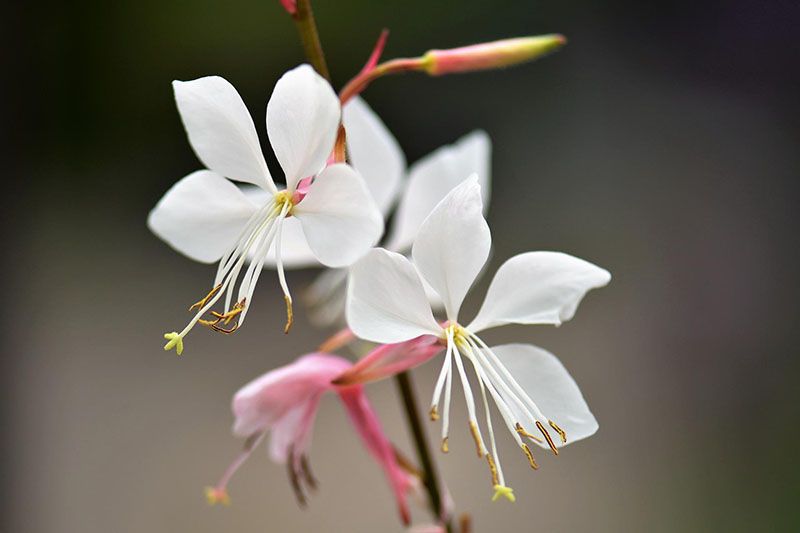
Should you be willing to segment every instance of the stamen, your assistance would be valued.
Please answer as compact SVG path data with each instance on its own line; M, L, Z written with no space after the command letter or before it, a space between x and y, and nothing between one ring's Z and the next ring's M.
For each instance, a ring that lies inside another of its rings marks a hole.
M287 321L284 328L284 333L288 334L293 324L293 310L291 297L287 293L284 297L286 306L287 317Z
M233 461L224 472L218 483L213 487L206 487L205 494L209 504L221 503L227 505L231 502L227 492L227 485L234 474L243 465L266 434L266 432L262 432L250 436L245 442L242 452Z
M493 486L497 486L499 483L498 474L497 470L496 465L490 453L486 453L485 457L487 460L489 467L492 479Z
M448 437L444 437L442 440L441 447L441 451L444 453L448 453L449 451L448 441Z
M231 310L226 313L220 313L213 311L211 313L215 318L215 320L198 319L199 323L208 327L217 332L224 334L231 334L238 330L239 326L238 320L231 328L224 328L219 325L220 323L227 325L245 309L246 303L246 298L235 304Z
M313 491L317 490L318 483L312 472L306 455L302 455L300 459L300 470L303 477L305 481L309 488Z
M548 420L549 425L558 433L561 440L562 444L566 444L567 443L567 439L565 431L561 428L554 422L552 420Z
M298 473L295 468L295 457L293 449L290 448L289 455L287 462L287 473L294 493L300 507L305 507L307 504L307 499L302 487Z
M484 454L483 448L478 428L476 423L470 421L469 426L471 434L476 446L476 451L479 458Z
M544 442L541 438L531 434L524 429L521 424L517 422L515 428L518 433L523 436L535 441L540 444Z
M539 468L533 456L531 451L527 445L527 444L522 443L522 448L528 460L531 467L535 470Z
M204 307L213 296L217 294L223 285L221 283L213 287L209 293L205 297L191 305L188 310L191 311Z
M437 409L435 405L430 408L429 415L431 421L436 421L440 418Z
M551 437L544 426L538 421L536 421L536 425L545 438L547 442L553 453L557 456L559 453L553 442Z

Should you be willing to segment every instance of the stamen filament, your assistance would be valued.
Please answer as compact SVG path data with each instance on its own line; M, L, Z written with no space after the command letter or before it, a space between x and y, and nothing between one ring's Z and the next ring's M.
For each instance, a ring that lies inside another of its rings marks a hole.
M213 487L206 487L206 496L210 504L214 504L220 502L226 505L230 502L227 492L227 486L233 476L238 470L247 460L266 434L266 432L261 432L251 436L246 440L242 451L226 469L217 484Z

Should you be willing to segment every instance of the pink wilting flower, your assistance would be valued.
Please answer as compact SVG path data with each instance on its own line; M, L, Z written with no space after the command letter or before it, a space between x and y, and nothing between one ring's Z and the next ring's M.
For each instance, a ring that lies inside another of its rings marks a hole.
M270 255L275 264L288 309L286 332L292 323L292 300L284 273L284 263L291 265L297 255L310 255L328 267L348 267L374 245L383 231L383 219L360 174L347 164L326 164L335 144L341 113L339 101L330 85L307 64L286 72L278 81L267 105L266 125L272 147L285 176L286 188L278 189L269 172L255 127L242 99L230 83L216 75L173 84L177 104L192 148L208 169L195 172L178 181L158 203L147 218L150 229L177 250L197 261L219 264L211 291L189 309L197 312L181 332L166 333L166 348L182 353L184 336L199 322L223 333L230 333L244 323L262 269ZM224 294L222 312L211 311ZM240 188L232 180L249 184Z
M384 433L378 418L367 398L361 385L336 385L331 382L353 364L338 356L322 353L313 353L301 357L294 362L262 375L240 389L233 398L232 409L235 418L233 434L246 439L244 449L226 470L217 485L207 488L206 494L210 503L228 503L227 485L232 477L266 435L270 434L269 452L272 460L286 465L293 488L301 505L306 503L306 489L313 489L317 486L308 463L313 426L320 400L325 393L334 392L339 396L352 423L367 449L383 470L395 496L402 521L408 525L410 518L406 495L416 484L415 478L400 467L392 445Z
M349 327L357 337L380 343L404 343L391 348L380 348L338 379L338 383L359 383L405 370L438 353L431 348L434 340L446 346L445 360L435 386L430 411L432 420L439 419L440 397L444 393L442 417L442 450L447 451L450 397L455 365L463 389L469 417L469 426L480 457L485 457L491 470L495 499L503 496L514 502L513 492L505 483L497 451L488 400L491 396L504 423L533 468L539 468L524 438L558 454L558 447L592 435L599 427L574 381L555 356L536 346L517 344L489 347L477 333L506 324L559 324L572 318L580 301L590 289L603 286L611 280L609 272L583 260L558 252L528 252L512 257L500 267L490 285L481 309L472 321L463 326L458 317L462 301L487 260L491 244L490 230L482 214L480 187L474 176L452 190L433 210L418 230L412 249L413 264L405 256L379 248L372 250L351 268L348 290L347 315ZM485 444L476 413L476 405L463 360L470 362L479 386L490 447ZM448 320L442 324L435 320L423 283L424 279L443 300ZM401 349L413 346L412 355L404 358ZM550 435L548 427L558 434L558 444Z

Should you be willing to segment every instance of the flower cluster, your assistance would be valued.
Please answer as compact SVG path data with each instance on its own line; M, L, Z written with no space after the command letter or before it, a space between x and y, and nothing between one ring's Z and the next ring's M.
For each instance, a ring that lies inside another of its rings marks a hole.
M559 252L525 252L510 258L497 269L478 314L468 323L460 319L461 304L488 261L492 238L485 216L489 205L491 144L487 134L479 129L436 151L407 168L405 155L387 127L358 94L373 80L390 73L419 70L433 75L501 67L538 57L563 44L561 36L515 39L450 50L433 50L418 58L378 62L385 40L384 34L364 69L336 95L330 84L309 65L301 65L279 77L266 108L266 125L270 143L283 172L285 185L277 185L268 169L251 115L233 85L216 75L173 84L176 102L192 148L205 167L179 180L154 207L147 221L152 231L178 251L197 261L218 264L213 282L189 308L191 318L182 330L165 333L165 350L184 351L184 339L197 323L224 335L241 329L255 298L256 284L264 268L276 269L288 316L283 330L288 334L293 320L293 301L284 269L313 266L328 267L306 291L309 316L316 325L344 327L320 349L269 372L244 386L233 398L234 434L245 440L244 448L216 485L207 489L208 502L229 503L227 486L232 476L268 434L270 458L287 466L292 486L301 504L317 485L308 461L314 419L322 397L330 392L339 397L357 434L385 474L404 523L411 521L407 497L426 483L425 476L391 444L365 394L365 385L401 373L444 354L430 404L429 418L441 421L441 450L447 453L453 381L461 384L477 455L486 461L492 479L493 499L516 500L500 462L491 405L532 468L538 468L531 444L558 453L563 446L594 434L598 426L574 381L555 356L528 343L490 346L479 335L488 329L510 324L559 324L572 318L586 292L609 283L610 273L588 262ZM354 362L331 352L357 339L374 344L368 354ZM292 17L299 16L306 3L282 2ZM389 216L392 230L383 235ZM444 523L448 510L436 518Z

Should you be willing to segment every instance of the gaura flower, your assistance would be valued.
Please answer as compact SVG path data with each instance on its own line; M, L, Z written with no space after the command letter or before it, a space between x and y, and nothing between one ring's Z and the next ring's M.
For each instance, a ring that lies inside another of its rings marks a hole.
M498 269L477 316L465 326L457 316L464 297L487 260L491 244L490 230L482 214L480 188L474 176L451 191L436 207L421 225L412 249L413 264L405 256L377 247L351 267L346 318L355 336L378 343L403 343L377 349L338 379L337 384L357 383L402 371L420 363L435 351L425 349L434 338L446 346L445 360L435 386L430 411L431 419L438 420L441 395L445 393L442 412L442 450L448 450L449 410L454 365L466 398L470 429L479 456L487 459L495 492L493 500L503 496L514 502L513 490L506 485L497 451L488 400L491 395L504 423L534 469L539 468L525 439L558 454L558 447L592 435L598 426L574 381L554 355L531 345L517 344L489 347L477 334L487 329L508 324L559 324L572 318L581 299L588 290L606 285L610 280L609 272L580 259L558 252L528 252L512 257ZM470 362L479 386L490 447L488 450L477 418L476 404L463 359ZM423 287L423 279L435 290L444 302L448 322L441 324L435 320ZM414 346L415 353L403 359L402 350ZM558 442L552 438L548 426L558 435Z
M190 174L174 185L157 204L147 220L150 229L174 248L198 262L220 262L211 291L189 309L197 313L183 330L166 334L168 350L174 347L180 355L185 335L199 322L221 333L231 333L244 323L260 273L269 254L273 254L287 307L287 332L292 323L292 300L284 275L283 254L297 255L297 247L306 247L320 263L333 267L348 266L375 244L383 231L383 219L359 174L347 164L325 164L334 146L340 119L340 103L328 83L305 64L281 76L267 105L266 121L270 142L286 178L286 189L279 189L273 181L262 154L256 130L244 104L234 87L221 77L211 76L187 82L173 82L176 100L189 140L197 155L207 168ZM252 194L228 180L249 183L262 194ZM225 295L222 313L210 310ZM210 311L212 319L202 319Z
M405 158L395 138L380 119L361 98L355 97L344 106L343 121L346 130L349 160L364 178L368 188L384 216L388 216L394 206L398 196L402 196L395 212L392 230L385 240L384 248L401 253L408 253L418 230L425 218L450 190L473 174L477 174L484 194L484 213L488 209L489 201L491 143L487 134L480 130L473 131L452 144L441 147L412 165L406 177ZM310 309L310 317L318 326L329 326L343 322L346 296L347 269L328 269L320 274L308 289L305 297ZM438 308L440 303L433 293L429 292Z
M217 485L206 489L206 496L210 503L229 503L227 485L232 477L268 433L270 434L269 452L272 460L281 464L286 464L292 486L301 505L306 504L306 490L315 488L317 484L309 466L308 457L310 450L313 425L321 397L328 392L334 392L339 396L352 423L370 454L381 466L394 493L401 518L405 524L409 523L409 511L406 496L417 484L416 479L401 468L391 444L384 433L378 418L367 398L361 385L338 386L331 381L353 364L341 357L322 353L313 353L299 358L295 362L262 375L240 389L233 398L232 409L235 419L232 431L235 435L246 439L244 449L226 470Z

